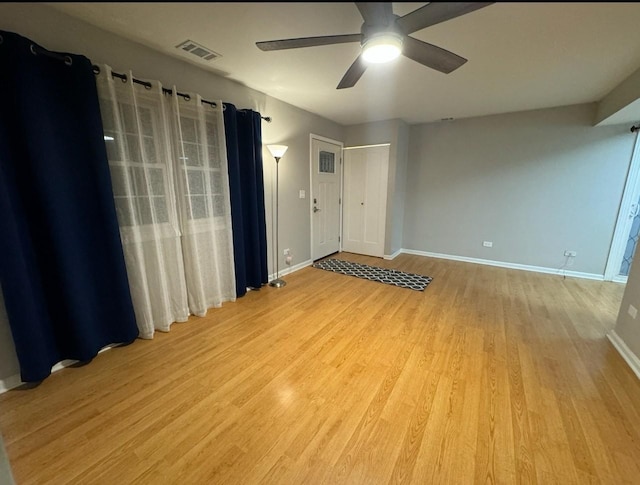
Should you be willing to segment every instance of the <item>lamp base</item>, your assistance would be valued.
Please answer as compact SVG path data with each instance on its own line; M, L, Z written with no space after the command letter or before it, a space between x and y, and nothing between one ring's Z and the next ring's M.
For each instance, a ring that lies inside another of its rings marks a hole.
M274 279L269 283L269 287L270 286L278 288L286 286L286 282L284 280L280 279Z

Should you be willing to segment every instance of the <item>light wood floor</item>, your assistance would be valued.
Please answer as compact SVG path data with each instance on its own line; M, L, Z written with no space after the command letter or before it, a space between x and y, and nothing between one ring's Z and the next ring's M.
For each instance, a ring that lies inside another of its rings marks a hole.
M520 483L640 483L640 383L604 336L614 325L623 290L621 285L405 255L390 261L344 254L339 257L435 277L424 293L309 268L286 277L286 288L265 288L183 324L175 324L170 333L102 353L88 366L61 370L34 389L0 395L0 425L18 484L107 483L253 484Z

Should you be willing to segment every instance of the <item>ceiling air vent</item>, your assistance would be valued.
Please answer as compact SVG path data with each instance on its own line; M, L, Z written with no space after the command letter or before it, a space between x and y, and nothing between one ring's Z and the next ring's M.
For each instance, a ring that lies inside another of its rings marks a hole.
M175 47L187 53L189 53L199 58L207 61L211 61L221 57L221 55L191 40L186 40Z

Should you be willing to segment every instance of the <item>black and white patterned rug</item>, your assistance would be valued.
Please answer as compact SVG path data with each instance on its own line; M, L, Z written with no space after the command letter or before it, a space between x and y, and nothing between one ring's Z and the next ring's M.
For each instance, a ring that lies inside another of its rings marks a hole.
M313 267L352 276L419 291L423 291L432 280L431 277L408 273L392 269L381 268L337 259L321 260L313 264Z

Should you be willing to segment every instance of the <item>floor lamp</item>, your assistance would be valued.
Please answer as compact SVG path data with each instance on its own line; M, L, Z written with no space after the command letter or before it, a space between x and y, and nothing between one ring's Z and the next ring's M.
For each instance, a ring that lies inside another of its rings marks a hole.
M278 172L279 162L283 155L287 151L288 147L284 145L268 145L267 147L276 161L276 201L275 224L275 230L274 235L276 251L275 264L276 262L276 278L269 283L270 286L278 288L285 286L286 282L279 278L279 256L278 241L279 237L278 226L279 199L278 178Z

